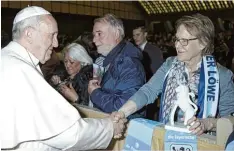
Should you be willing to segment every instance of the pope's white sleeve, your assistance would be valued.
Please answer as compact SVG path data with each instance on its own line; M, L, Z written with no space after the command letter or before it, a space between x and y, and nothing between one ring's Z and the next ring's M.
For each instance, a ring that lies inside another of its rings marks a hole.
M112 121L108 118L102 119L80 118L75 124L59 135L50 139L41 142L53 147L64 150L71 150L69 151L76 150L82 150L99 149L103 149L107 148L113 136L113 125Z

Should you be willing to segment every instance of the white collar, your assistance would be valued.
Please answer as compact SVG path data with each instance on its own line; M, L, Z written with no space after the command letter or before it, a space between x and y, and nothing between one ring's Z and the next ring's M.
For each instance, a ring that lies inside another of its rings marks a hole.
M31 53L27 50L21 45L18 42L12 41L6 46L9 47L11 51L12 51L16 54L17 54L23 58L25 60L31 64L33 63L33 66L37 66L39 64L39 60Z
M147 39L143 44L139 45L139 48L143 51L147 42Z

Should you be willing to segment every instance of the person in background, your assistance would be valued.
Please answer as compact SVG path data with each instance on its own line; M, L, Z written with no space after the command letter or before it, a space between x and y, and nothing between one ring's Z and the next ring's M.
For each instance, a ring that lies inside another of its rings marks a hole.
M152 44L147 41L147 38L148 32L147 32L145 27L143 26L139 26L141 27L136 27L133 31L133 37L135 44L139 47L143 54L143 58L142 63L144 67L146 75L146 80L148 81L163 63L163 55L161 51L157 46ZM158 109L158 104L156 103L152 103L154 104L147 105L146 110L146 117L149 119L157 119Z
M136 27L133 31L133 38L136 45L141 49L143 54L143 58L142 63L143 63L146 74L147 81L149 80L162 64L163 62L163 56L161 51L157 46L152 44L147 41L147 36L148 34L145 27L143 26L139 26L141 27Z
M98 53L102 54L105 58L103 62L103 67L105 68L105 72L101 81L94 79L89 82L88 90L90 95L90 98L95 107L105 112L110 113L119 109L145 82L145 76L144 69L141 63L142 54L133 44L125 41L123 39L125 35L122 21L117 18L111 14L107 14L103 17L95 19L94 23L93 32L94 37L93 40L97 48Z
M12 33L13 40L5 47L1 51L1 85L4 89L1 90L0 108L1 113L0 118L1 127L0 131L1 137L1 149L6 150L38 150L42 151L49 150L54 151L71 149L76 150L103 149L107 147L113 136L120 137L124 127L125 119L120 122L115 122L111 116L106 118L99 119L81 118L79 112L45 81L38 62L43 64L50 59L53 48L58 46L57 36L58 32L57 22L50 13L41 7L33 6L29 6L18 12L14 19Z
M1 48L5 47L10 41L10 39L8 33L4 31L5 30L1 28Z
M57 86L57 88L65 98L67 98L70 102L84 105L88 105L89 103L89 95L87 90L89 81L93 78L93 68L92 64L93 62L91 57L89 56L84 47L79 44L73 43L70 44L63 49L65 49L64 60L65 68L69 76L63 83L59 76L55 75L52 76L51 80L53 84L53 85Z
M226 64L226 65L228 69L232 69L232 62L234 58L234 31L233 33L234 28L232 28L228 30L226 34L226 43L229 49L229 51L228 51L226 59L227 59ZM233 24L232 26L234 26Z
M200 135L206 132L216 131L217 118L229 115L234 111L234 92L233 73L229 70L216 62L213 56L211 56L214 50L214 37L215 35L214 26L211 20L207 17L200 14L195 14L191 16L184 16L176 22L176 30L175 45L177 52L177 57L169 57L149 81L134 94L125 105L120 108L118 112L111 113L115 116L116 120L127 117L147 104L153 103L160 93L161 95L160 112L159 121L168 124L170 113L176 99L177 93L175 90L178 86L183 85L187 86L192 94L196 97L191 100L198 106L198 113L188 121L187 125L191 126L189 129L193 134ZM180 109L177 113L177 122L183 122L183 113Z
M55 71L57 66L60 66L60 62L59 58L54 50L53 49L51 56L51 58L44 64L40 64L40 67L43 74L47 82L48 81L49 81L52 76L53 72Z
M91 32L85 32L79 36L75 41L72 42L75 43L80 43L86 50L90 56L93 60L97 60L96 59L98 56L97 50L95 44L93 42L93 36Z
M164 55L164 57L165 61L168 57L176 56L177 55L176 50L174 46L173 38L174 39L172 36L170 38L169 36L165 42L164 49L166 52Z

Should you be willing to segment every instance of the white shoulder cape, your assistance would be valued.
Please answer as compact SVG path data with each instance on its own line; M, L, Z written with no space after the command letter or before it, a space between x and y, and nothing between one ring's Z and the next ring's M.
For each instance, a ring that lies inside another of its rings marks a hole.
M75 124L75 122L81 118L77 110L71 105L56 91L45 81L38 65L38 61L35 57L30 60L29 56L24 48L15 42L12 42L1 51L1 89L1 95L0 104L1 116L0 120L1 126L1 148L10 148L15 146L21 142L35 140L41 140L56 136ZM32 60L37 67L35 70Z

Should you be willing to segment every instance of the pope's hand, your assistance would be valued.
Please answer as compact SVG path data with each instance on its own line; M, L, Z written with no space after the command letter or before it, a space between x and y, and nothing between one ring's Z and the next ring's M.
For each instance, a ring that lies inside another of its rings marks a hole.
M120 111L114 111L116 112L112 112L111 115L111 116L114 121L114 122L118 122L120 119L124 119L125 117L124 113Z
M110 117L113 123L114 129L114 138L118 139L119 138L123 135L125 128L125 124L127 121L127 119L121 116L118 116L122 113L118 114L118 112L115 112L111 114Z

